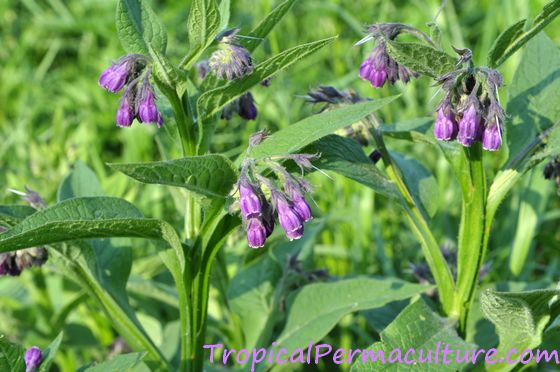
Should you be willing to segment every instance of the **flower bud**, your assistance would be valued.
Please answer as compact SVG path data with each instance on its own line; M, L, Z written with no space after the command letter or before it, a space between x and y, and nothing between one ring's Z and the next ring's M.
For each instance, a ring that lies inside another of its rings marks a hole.
M249 218L255 216L261 216L262 212L262 205L258 194L253 185L251 185L245 176L242 176L239 183L239 193L240 197L239 201L240 207L242 213L245 218Z
M457 125L455 121L454 117L450 110L443 107L438 110L438 116L434 126L434 133L435 137L439 140L448 141L454 139L457 134Z
M246 120L255 120L257 116L257 110L252 94L249 92L247 92L238 99L238 113L240 117Z
M383 57L379 57L375 51L360 65L359 75L362 79L370 82L372 86L378 88L382 87L387 79L387 69L386 64Z
M482 138L482 145L485 150L492 151L497 151L501 146L502 142L502 138L500 125L496 121L492 121L485 127Z
M119 127L130 127L134 119L135 115L134 105L133 98L130 94L125 93L121 99L120 105L117 111L116 116L116 125Z
M129 72L129 60L125 59L112 65L104 71L102 73L99 78L98 82L100 86L113 93L116 93L122 89L126 83L128 78Z
M145 81L142 87L141 96L138 105L138 117L141 123L145 123L156 124L159 128L163 124L162 118L157 108L155 101L155 94L149 82Z
M464 114L458 125L459 129L457 138L458 142L467 147L471 146L477 138L480 131L480 118L477 112L476 108L474 104L470 104Z
M33 346L26 351L24 359L25 361L26 368L26 372L33 372L37 370L37 369L40 365L42 361L42 354L41 350L37 347Z
M286 235L290 240L294 240L298 239L302 237L304 232L303 221L299 214L295 211L292 205L287 201L285 197L277 192L273 192L273 197L275 201L277 213L278 213L278 219L281 226L285 230Z
M226 43L221 43L220 48L212 54L209 60L209 66L218 79L222 79L233 80L252 73L253 69L252 59L248 51L243 47L234 43L224 42Z
M258 248L263 247L268 236L267 230L263 223L259 217L250 217L247 222L247 239L248 243L251 248Z

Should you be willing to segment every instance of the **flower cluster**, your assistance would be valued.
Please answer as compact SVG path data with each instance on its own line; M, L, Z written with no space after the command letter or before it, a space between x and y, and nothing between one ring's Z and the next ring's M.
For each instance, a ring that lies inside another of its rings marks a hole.
M546 164L544 168L543 173L544 178L550 180L554 180L560 192L560 155L558 155Z
M281 184L281 188L277 187L274 179L263 176L257 171L256 160L248 157L243 163L239 179L237 183L238 203L249 246L253 248L263 247L267 238L272 234L275 224L275 217L289 239L294 240L301 238L304 233L304 223L312 219L311 209L305 198L305 194L311 191L311 185L301 177L291 174L280 163L268 159L266 164ZM311 160L318 156L309 154L296 154L284 157L280 160L293 160L302 170L312 168ZM261 133L257 133L258 138L263 138ZM268 199L263 189L268 190Z
M26 367L26 372L33 372L37 370L41 364L42 362L43 356L41 350L37 347L33 346L26 351L24 358L25 363Z
M367 59L360 65L359 76L364 80L369 81L372 86L376 88L383 87L387 81L392 84L399 80L405 83L409 82L412 76L417 78L418 74L396 61L388 54L386 45L387 41L393 40L404 30L410 29L403 25L390 23L388 24L375 24L368 27L368 36L357 44L373 39L375 40L377 44Z
M218 36L219 44L218 49L210 56L209 63L209 67L218 79L234 80L249 74L252 73L254 68L251 57L247 49L236 42L237 34L240 29L230 29Z
M136 54L131 54L123 57L106 69L100 76L98 85L115 94L124 88L119 107L116 114L116 125L119 127L130 127L135 118L141 123L150 124L156 124L159 128L163 123L163 118L156 106L156 97L154 89L150 81L150 77L152 73L152 69L149 65L149 61L144 55Z
M497 151L502 145L502 129L505 113L499 102L498 89L503 83L502 76L495 70L484 68L474 68L470 67L452 72L438 79L445 93L443 98L437 108L437 117L434 127L434 135L439 140L445 141L456 140L464 146L469 147L475 142L481 142L484 149L490 151Z

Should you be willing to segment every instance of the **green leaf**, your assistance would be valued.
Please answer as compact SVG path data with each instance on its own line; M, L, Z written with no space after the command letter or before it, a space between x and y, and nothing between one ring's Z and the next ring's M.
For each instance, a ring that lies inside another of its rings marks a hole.
M322 155L314 164L321 169L334 171L339 174L362 184L387 197L400 203L401 199L400 194L395 186L377 167L364 153L362 148L355 140L335 135L329 135L315 142L303 150L307 153L318 153Z
M521 60L508 91L509 98L507 109L509 121L506 125L507 142L511 160L520 154L523 148L535 138L537 134L552 126L552 124L560 120L560 77L560 49L543 32L529 42L526 47Z
M538 290L523 292L499 292L491 290L484 290L481 295L481 307L485 316L495 325L500 341L496 358L505 357L508 352L514 348L520 352L524 350L538 347L542 341L542 334L551 318L551 306L558 301L559 290ZM496 364L488 367L489 371L508 371L514 368L515 364Z
M144 163L135 163L109 164L110 167L127 175L132 178L144 183L168 185L185 188L201 195L213 198L218 198L227 196L237 179L237 173L233 165L228 159L221 155L212 154L208 155L189 157L175 160Z
M513 54L542 30L560 14L560 0L554 0L544 6L542 11L533 21L531 26L527 30L523 30L526 20L519 21L498 36L492 47L488 57L488 63L490 67L498 67L504 62Z
M146 353L129 353L115 356L109 360L92 366L88 366L82 367L77 370L79 372L100 372L125 371L129 370L139 364L142 360L145 357Z
M72 170L69 174L63 181L58 189L57 200L61 201L72 198L82 196L104 196L104 194L100 183L94 172L86 165L80 161L77 161L74 165Z
M220 29L220 10L217 5L215 0L192 0L188 20L189 53L182 64L188 70L192 65L204 51L214 40Z
M220 3L219 7L220 19L220 25L218 29L221 30L225 30L229 24L230 16L231 0L221 0Z
M199 114L199 118L204 121L209 117L217 113L226 105L251 88L280 71L289 67L304 58L312 54L318 50L334 41L335 37L317 41L297 46L287 50L257 65L252 73L242 78L236 80L224 86L219 87L203 93L199 98L197 102L197 110Z
M342 317L352 312L380 307L390 302L405 299L421 293L431 287L409 283L393 278L378 279L361 277L327 283L317 283L306 285L294 295L288 309L286 325L277 340L278 348L283 347L290 352L297 348L306 347L310 342L317 342L327 335L336 325Z
M36 210L30 206L24 205L0 205L0 226L12 226L20 222L27 217L32 214L36 212Z
M268 35L271 31L290 9L297 0L287 0L281 3L268 14L247 36L252 38L242 39L241 42L250 52L256 49Z
M8 372L24 372L26 368L24 360L24 355L25 351L24 348L18 345L11 343L7 341L4 335L0 335L0 370Z
M391 152L391 155L399 167L402 171L404 179L413 196L418 202L423 212L429 217L433 217L437 211L440 198L437 182L431 172L425 168L423 164L413 158L405 156L395 152Z
M457 60L446 53L425 45L417 43L389 41L387 43L387 50L390 56L398 62L404 65L412 70L421 74L429 76L433 78L439 77L454 70Z
M363 118L395 100L399 96L394 96L385 98L346 106L308 117L294 124L284 128L273 134L263 142L252 149L250 156L257 158L264 158L274 156L280 156L292 153L317 140L340 129L359 121Z
M42 351L42 360L41 364L39 368L39 372L48 372L54 360L55 355L57 352L63 338L63 334L61 331L56 338Z
M419 350L424 350L424 358L426 358L429 350L443 349L447 344L452 351L459 350L463 351L470 350L474 347L468 344L457 335L453 321L439 316L421 299L406 307L381 333L381 341L375 343L368 349L369 355L363 351L351 368L351 372L368 371L456 371L465 365L456 362L455 354L450 354L448 358L449 364L444 364L442 358L443 352L439 353L439 363L434 367L435 358L430 357L431 363L418 363L408 364L404 363L405 352L414 348L414 353L408 356L408 361L419 360ZM389 356L395 348L401 351L400 358L402 362L388 363ZM370 358L374 355L384 354L385 364L380 357L375 363Z
M434 122L434 117L422 117L391 124L385 124L381 126L382 131L384 136L398 139L407 140L413 142L420 142L432 144L436 143L434 136L429 132Z
M149 55L149 50L148 45L151 44L160 52L165 53L167 42L167 34L164 26L160 21L150 6L143 0L118 0L116 17L117 33L123 47L128 53L135 53Z

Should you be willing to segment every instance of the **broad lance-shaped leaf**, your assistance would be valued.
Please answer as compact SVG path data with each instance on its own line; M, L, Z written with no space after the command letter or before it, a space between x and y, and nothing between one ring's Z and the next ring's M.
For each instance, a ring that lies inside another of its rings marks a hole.
M274 156L279 156L292 153L327 135L361 120L363 118L395 100L399 96L393 96L386 98L354 104L308 117L294 124L284 128L273 134L260 144L253 148L250 155L255 158L264 158Z
M176 250L182 252L181 243L176 233L170 225L160 220L143 218L141 214L133 205L122 199L109 197L87 197L66 200L44 210L38 211L4 233L0 234L0 253L36 246L45 245L72 240L111 237L136 237L163 240Z
M220 29L220 11L215 0L192 0L188 21L189 53L182 64L186 69L190 68L202 53L214 40Z
M390 56L398 62L404 65L414 71L434 78L441 76L455 69L456 59L446 53L422 44L416 43L389 41L387 44L387 50Z
M498 292L491 290L487 290L481 293L481 307L484 314L495 326L500 340L497 350L496 359L505 358L508 352L514 348L520 353L524 350L537 348L542 342L542 334L551 319L551 308L558 300L560 290L538 290L523 292ZM503 363L489 366L488 371L508 371L513 369L516 365Z
M144 163L109 164L112 168L121 172L143 183L160 184L181 187L202 195L213 198L224 197L228 195L237 179L237 172L230 161L222 155L213 154L184 158L175 160Z
M409 298L431 288L430 286L408 283L397 279L389 278L379 279L360 277L327 283L317 283L306 285L289 300L286 325L277 340L276 350L283 347L290 352L298 348L303 348L311 342L317 342L327 335L345 315L357 311L380 307L390 302Z
M522 20L511 26L499 35L492 47L488 55L488 65L495 68L504 62L514 53L541 31L560 14L560 0L553 0L546 5L538 16L533 20L531 26L525 30L523 29L528 20Z
M25 351L23 347L12 343L8 341L4 335L0 335L0 370L8 372L21 372L25 371L25 367L24 356Z
M128 53L136 53L148 55L149 51L148 44L151 44L161 52L165 53L167 42L167 34L164 26L152 9L145 0L119 0L117 7L116 19L117 33L123 47Z
M33 208L26 205L0 205L0 226L12 226L20 222L27 217L37 211Z
M399 203L402 200L396 187L377 167L364 153L362 148L355 140L335 135L329 135L304 148L301 152L310 153L316 153L321 154L320 158L314 163L320 169L333 171L339 174L362 184L387 197Z
M59 348L63 338L63 332L60 332L56 338L42 351L42 360L41 364L39 368L39 372L46 372L50 371L50 368L54 360L54 358Z
M297 46L287 50L257 65L252 73L234 81L226 85L206 92L201 95L197 102L197 110L203 122L209 117L219 112L223 107L254 86L278 72L294 64L300 60L312 54L318 50L334 41L336 37L325 39Z
M84 366L78 369L77 372L97 372L120 371L129 371L134 367L139 364L146 355L146 353L128 353L114 356L110 360L100 363L96 364L92 363L90 365Z
M352 372L379 371L459 371L466 363L456 363L456 351L460 350L463 357L465 352L471 352L475 346L468 344L457 335L453 321L439 317L421 298L405 308L381 333L381 341L375 343L369 348L356 357L351 369ZM446 357L448 363L445 363L443 352L446 346L453 352ZM430 362L419 363L420 351L424 358ZM414 351L408 354L405 359L406 352L412 349Z

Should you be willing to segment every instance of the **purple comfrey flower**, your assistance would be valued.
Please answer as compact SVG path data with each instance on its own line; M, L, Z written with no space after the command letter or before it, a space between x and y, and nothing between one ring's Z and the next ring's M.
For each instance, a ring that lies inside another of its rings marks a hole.
M471 103L463 114L463 116L458 125L458 134L457 138L458 142L467 147L471 146L474 141L476 140L479 135L480 131L480 117L477 111L475 104Z
M252 73L254 67L252 61L251 57L247 49L242 46L235 43L235 40L238 29L234 29L224 32L218 49L210 56L209 63L210 68L219 79L233 80Z
M293 181L288 179L284 185L284 189L290 199L292 208L300 217L303 222L307 222L313 218L310 206L305 199L303 192L306 187L310 187L308 184L303 187Z
M129 61L124 61L122 62L118 62L112 65L104 71L102 73L99 78L98 82L100 86L113 93L116 93L122 89L126 83L128 78L129 72Z
M439 140L447 141L451 140L455 138L457 134L457 124L455 121L454 115L451 111L450 107L441 107L438 111L438 116L434 126L434 133L435 137Z
M26 368L26 372L33 372L37 370L37 369L40 365L42 361L42 354L41 350L37 347L33 346L26 351L24 359L25 360Z
M487 125L484 129L482 137L482 145L485 150L492 151L497 151L501 147L502 141L502 137L501 130L500 126L497 121L494 120Z
M239 182L239 198L240 208L242 213L245 218L249 218L255 216L261 216L263 208L262 207L261 198L258 196L263 193L259 190L257 191L255 187L251 184L245 175L241 175Z
M247 220L246 226L247 230L247 239L248 243L251 248L260 248L264 246L266 240L269 235L267 230L265 226L259 217L252 217Z
M248 92L239 97L237 104L238 104L238 113L240 117L246 120L255 120L257 116L257 110L252 94Z
M116 123L117 127L130 127L135 117L135 111L134 98L127 88L127 92L122 96L120 104L116 114Z
M153 89L150 83L146 79L141 89L140 98L138 102L137 112L137 116L140 122L143 123L156 124L159 128L163 124L163 120L161 115L158 110L155 102L156 100L155 94Z
M295 240L301 238L304 232L303 220L287 199L278 191L274 190L272 193L272 198L275 205L278 216L279 223L284 230L287 237L291 240Z
M384 42L380 42L374 49L370 56L360 65L359 76L364 80L369 81L373 87L380 88L385 84L388 76L387 66L389 58L386 51Z

